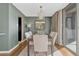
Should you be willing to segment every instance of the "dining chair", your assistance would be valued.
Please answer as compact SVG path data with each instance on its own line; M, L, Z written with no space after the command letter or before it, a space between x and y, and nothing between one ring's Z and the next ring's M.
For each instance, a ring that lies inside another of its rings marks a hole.
M57 32L52 32L51 35L51 53L53 56L54 48L56 43L57 37Z
M33 35L31 31L27 32L25 34L26 39L28 43L28 50L27 48L28 52L28 57L30 54L29 55L30 49L30 47L33 46Z
M37 34L33 36L34 46L34 55L36 55L38 53L45 53L47 56L48 48L48 35L39 35Z

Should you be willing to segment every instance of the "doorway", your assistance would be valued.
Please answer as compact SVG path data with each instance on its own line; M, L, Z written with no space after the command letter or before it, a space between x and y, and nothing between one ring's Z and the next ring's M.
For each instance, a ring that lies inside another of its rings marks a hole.
M22 39L22 18L20 17L18 17L18 41L21 41Z

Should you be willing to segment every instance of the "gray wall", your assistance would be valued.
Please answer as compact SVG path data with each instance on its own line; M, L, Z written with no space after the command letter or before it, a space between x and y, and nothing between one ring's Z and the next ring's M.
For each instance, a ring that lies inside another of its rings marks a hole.
M77 37L76 44L77 42L76 47L76 52L79 57L79 2L76 7L77 9L77 27L76 34L77 32Z
M11 4L5 3L0 3L0 33L6 33L4 35L0 35L0 51L6 51L12 48L18 44L18 25L17 27L18 23L18 17L22 17L22 19L25 19L24 22L25 24L32 23L32 31L35 32L34 23L34 21L38 18L34 17L27 17L25 18L25 16ZM44 31L47 35L49 33L50 25L50 17L47 17L45 18L46 22L46 29Z
M9 4L9 48L11 48L15 46L18 42L18 25L17 27L18 23L18 17L22 17L22 21L24 19L24 15L11 4Z
M36 30L35 27L34 23L36 19L37 21L37 17L26 17L24 21L24 25L31 23L31 25L32 23L31 30L34 34ZM46 34L50 33L49 32L50 28L50 21L51 17L45 17L46 24L45 25L45 30L42 31ZM27 30L25 26L25 32Z
M4 50L8 50L8 40L9 36L8 38L9 32L8 34L9 25L8 27L9 22L8 17L8 4L6 3L0 3L0 33L5 33L5 35L0 35L0 51Z
M25 16L11 4L5 3L0 3L0 33L6 33L4 35L0 35L0 51L6 51L12 48L18 44L18 28L17 23L18 25L18 17L22 17L23 20Z

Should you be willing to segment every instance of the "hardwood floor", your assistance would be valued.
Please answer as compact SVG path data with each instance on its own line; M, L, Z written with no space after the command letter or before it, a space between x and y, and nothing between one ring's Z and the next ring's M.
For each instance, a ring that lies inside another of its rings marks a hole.
M22 50L26 47L27 43L27 42L28 41L24 40L19 43L14 47L8 51L0 51L0 56L15 56L19 55Z
M73 53L66 48L62 46L56 45L55 44L53 56L75 56ZM24 49L18 56L27 56L27 45ZM31 47L31 51L30 49L32 55L30 56L33 56L33 49ZM51 54L48 54L48 56L51 56Z
M66 48L62 46L55 44L57 45L55 45L58 50L64 55L62 56L75 56L73 53Z
M25 40L21 42L20 42L18 47L11 52L10 55L11 56L18 56L21 51L26 47L27 43L27 41Z

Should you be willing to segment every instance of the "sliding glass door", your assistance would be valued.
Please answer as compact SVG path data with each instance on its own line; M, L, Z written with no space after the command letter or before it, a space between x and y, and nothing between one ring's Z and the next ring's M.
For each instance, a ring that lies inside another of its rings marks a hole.
M73 53L76 54L76 40L77 36L76 38L77 34L76 36L77 32L76 34L77 27L76 29L77 26L77 24L76 20L77 22L76 15L76 7L75 6L77 5L73 4L70 4L68 8L64 9L63 14L63 45L67 48Z
M66 34L65 32L67 41L66 43L66 47L67 47L73 51L74 52L76 52L76 25L75 20L76 22L75 13L73 13L70 17L66 17L66 32L65 30Z

